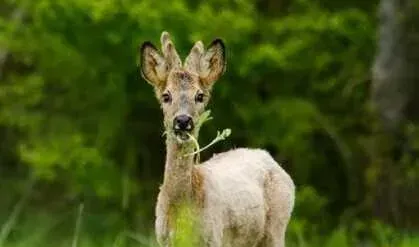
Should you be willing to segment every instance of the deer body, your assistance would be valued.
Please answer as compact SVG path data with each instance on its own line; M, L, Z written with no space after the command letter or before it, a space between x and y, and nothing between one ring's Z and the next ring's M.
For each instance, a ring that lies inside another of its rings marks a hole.
M161 39L162 43L163 56L148 42L143 44L141 51L143 77L153 85L158 99L162 101L166 129L168 133L166 141L167 150L164 179L158 198L156 208L156 234L159 245L169 247L177 230L175 225L177 208L186 202L192 205L199 223L198 228L201 243L197 246L218 247L224 246L239 247L283 247L285 243L285 232L293 209L295 188L291 178L266 151L259 149L238 148L214 156L202 164L195 164L193 157L184 155L193 151L193 146L188 137L198 135L199 126L193 126L207 103L212 85L224 72L225 64L224 45L221 40L215 40L205 52L201 41L193 47L183 67L167 32L163 32Z

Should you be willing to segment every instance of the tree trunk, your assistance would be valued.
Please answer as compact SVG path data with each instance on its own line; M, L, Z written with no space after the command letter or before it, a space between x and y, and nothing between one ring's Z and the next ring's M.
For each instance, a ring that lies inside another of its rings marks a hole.
M9 52L6 48L2 47L0 47L0 81L3 79L5 71L5 66L9 53ZM23 19L23 13L24 11L20 8L15 8L11 13L11 15L7 18L10 18L11 22L16 22L20 23ZM0 9L5 10L10 10L12 7L9 6L4 3L0 4ZM0 16L7 16L6 12L0 12Z
M377 120L372 139L373 143L372 162L369 172L373 174L371 182L371 206L374 215L385 222L404 227L419 226L418 212L413 212L409 210L419 206L419 202L405 198L418 197L413 195L412 185L407 182L407 170L411 170L418 158L412 156L414 148L411 144L413 136L406 134L406 127L418 120L418 82L419 55L418 57L419 38L418 0L381 0L379 11L379 32L378 49L373 69L373 79L371 100ZM406 157L411 159L406 163Z

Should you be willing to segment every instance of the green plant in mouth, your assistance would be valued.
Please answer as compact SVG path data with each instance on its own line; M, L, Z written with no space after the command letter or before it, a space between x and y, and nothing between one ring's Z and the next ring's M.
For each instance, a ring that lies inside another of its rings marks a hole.
M188 133L189 138L191 139L195 147L195 151L194 152L185 154L184 156L191 156L196 154L196 163L199 163L200 160L199 153L207 149L212 146L216 143L224 140L231 135L231 129L227 128L228 129L223 129L221 132L217 130L217 135L210 143L205 146L201 148L200 147L198 140L192 135ZM198 130L204 123L212 119L210 115L210 110L208 110L201 114L198 120L197 127Z
M200 149L199 144L197 140L192 135L188 134L189 136L192 140L195 146L195 151L191 153L185 154L185 156L189 156L193 155L198 154L204 150L210 147L216 143L224 140L229 136L231 135L231 129L227 128L228 129L223 129L223 132L217 131L217 135L210 143Z
M196 163L199 163L200 160L199 153L207 149L212 146L218 142L222 141L229 137L231 134L231 129L227 128L228 129L224 129L221 131L222 132L218 131L216 136L210 143L205 146L201 148L197 139L197 137L195 137L191 134L187 133L190 139L190 140L195 147L195 151L194 151L190 153L184 154L184 157L188 156L197 155L196 158ZM210 115L212 111L208 110L201 114L196 125L196 131L200 131L199 130L203 124L213 119ZM169 135L175 135L173 131L171 131L169 127L164 131L162 136Z

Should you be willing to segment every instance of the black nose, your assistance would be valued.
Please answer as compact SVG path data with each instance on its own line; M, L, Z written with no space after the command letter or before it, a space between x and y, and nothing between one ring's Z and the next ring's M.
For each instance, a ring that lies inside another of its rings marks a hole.
M173 125L175 130L188 131L192 130L193 128L193 122L191 117L187 115L180 115L176 117L175 117Z

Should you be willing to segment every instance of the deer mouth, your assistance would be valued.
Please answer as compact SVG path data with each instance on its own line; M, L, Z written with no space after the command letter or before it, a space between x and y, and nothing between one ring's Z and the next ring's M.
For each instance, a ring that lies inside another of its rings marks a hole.
M189 140L190 139L190 135L191 135L190 131L182 130L175 130L174 133L177 138L180 142L184 142Z

